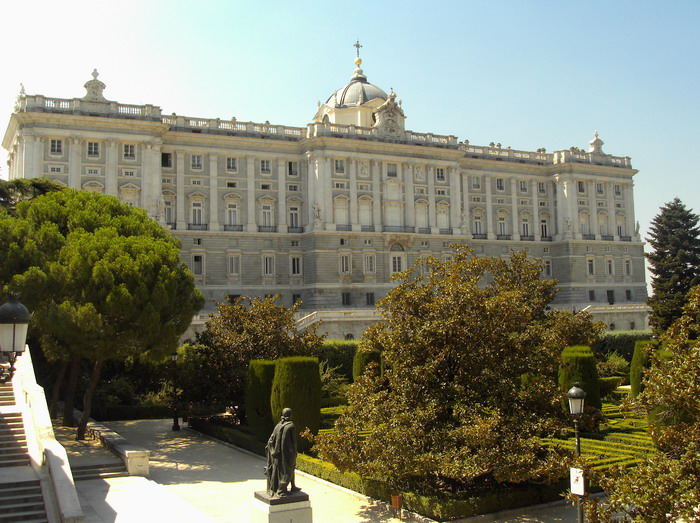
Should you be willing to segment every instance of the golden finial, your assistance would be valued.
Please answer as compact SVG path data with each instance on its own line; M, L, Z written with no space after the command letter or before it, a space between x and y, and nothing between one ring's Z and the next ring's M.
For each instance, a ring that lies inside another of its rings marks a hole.
M356 58L354 62L358 67L362 64L362 60L359 55L360 49L362 47L363 47L359 42L359 38L354 45L353 43L353 45L356 49Z

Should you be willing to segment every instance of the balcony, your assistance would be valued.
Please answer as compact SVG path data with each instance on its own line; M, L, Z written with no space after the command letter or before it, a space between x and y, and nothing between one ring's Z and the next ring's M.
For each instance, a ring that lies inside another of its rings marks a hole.
M352 231L352 226L348 224L336 224L336 231Z
M487 234L483 233L475 233L473 234L472 235L472 239L477 239L481 240L483 239L487 239Z
M430 234L431 232L431 228L429 227L419 227L418 226L417 231L419 234Z
M448 235L454 234L453 233L453 229L450 227L446 228L440 228L439 230L439 234Z
M258 228L258 232L271 233L277 232L277 226L259 225Z
M224 227L224 231L242 231L243 229L243 225L241 224L225 224Z
M383 226L382 230L384 231L382 232L397 232L412 233L415 231L415 227L407 226Z
M208 230L208 224L196 224L188 223L187 225L187 229L190 230L204 231Z
M612 241L614 240L614 236L612 235L601 235L601 240L606 241Z
M496 237L497 240L510 240L512 239L512 235L508 234L497 234Z
M620 240L622 241L631 242L631 236L620 236Z
M521 241L534 241L535 239L533 235L521 235L520 238Z
M290 227L292 226L288 227L288 232L291 233L303 233L304 231L304 227Z
M553 240L552 236L541 236L541 241L547 241L551 242Z
M582 237L585 240L595 240L595 234L583 234Z
M361 232L375 232L375 227L372 225L361 225Z

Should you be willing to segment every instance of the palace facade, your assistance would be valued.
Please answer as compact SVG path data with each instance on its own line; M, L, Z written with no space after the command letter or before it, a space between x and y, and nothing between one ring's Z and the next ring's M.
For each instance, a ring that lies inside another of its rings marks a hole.
M645 328L647 315L643 247L635 223L631 158L606 154L597 132L587 151L574 147L556 152L516 150L493 143L483 147L449 136L405 130L405 112L397 97L368 82L358 57L351 81L330 95L305 127L167 115L158 106L125 104L104 98L105 85L94 71L82 98L62 99L20 93L2 144L9 152L9 179L46 177L72 188L105 193L142 208L180 239L183 261L188 264L209 303L194 323L201 323L217 302L233 296L280 294L284 304L302 299L299 322L303 326L319 321L332 337L356 337L377 317L373 305L394 285L389 278L427 255L449 258L454 243L468 243L479 256L507 256L511 250L523 250L545 261L544 276L558 279L560 289L554 307L589 311L613 330Z

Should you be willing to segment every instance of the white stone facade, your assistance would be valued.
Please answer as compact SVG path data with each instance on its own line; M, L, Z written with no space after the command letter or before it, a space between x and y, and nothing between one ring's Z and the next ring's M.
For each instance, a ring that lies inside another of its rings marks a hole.
M616 329L645 328L646 318L643 246L635 223L631 158L605 154L597 132L587 152L576 148L556 152L514 150L497 144L477 146L450 136L404 130L405 115L400 100L366 81L358 60L353 79L318 107L313 121L304 127L166 115L155 105L130 105L106 100L95 71L84 98L60 99L20 93L2 144L9 152L9 178L48 177L73 188L106 193L145 210L182 240L182 260L189 265L209 302L202 313L213 310L213 302L230 296L280 294L285 304L302 298L304 322L327 314L325 329L335 336L357 336L370 320L372 305L394 285L389 278L427 254L448 258L453 242L469 244L481 256L502 256L521 248L546 261L545 277L557 278L560 289L555 306L579 310L588 307Z

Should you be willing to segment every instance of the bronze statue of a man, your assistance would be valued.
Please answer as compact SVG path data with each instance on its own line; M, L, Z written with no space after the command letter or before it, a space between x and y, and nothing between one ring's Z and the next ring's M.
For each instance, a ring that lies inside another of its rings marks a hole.
M285 496L300 490L295 484L295 469L297 453L296 429L292 419L292 410L286 407L282 412L281 420L275 427L267 443L266 448L267 463L265 469L265 473L267 477L267 493L272 497L278 497ZM287 490L288 485L291 485L291 490Z

